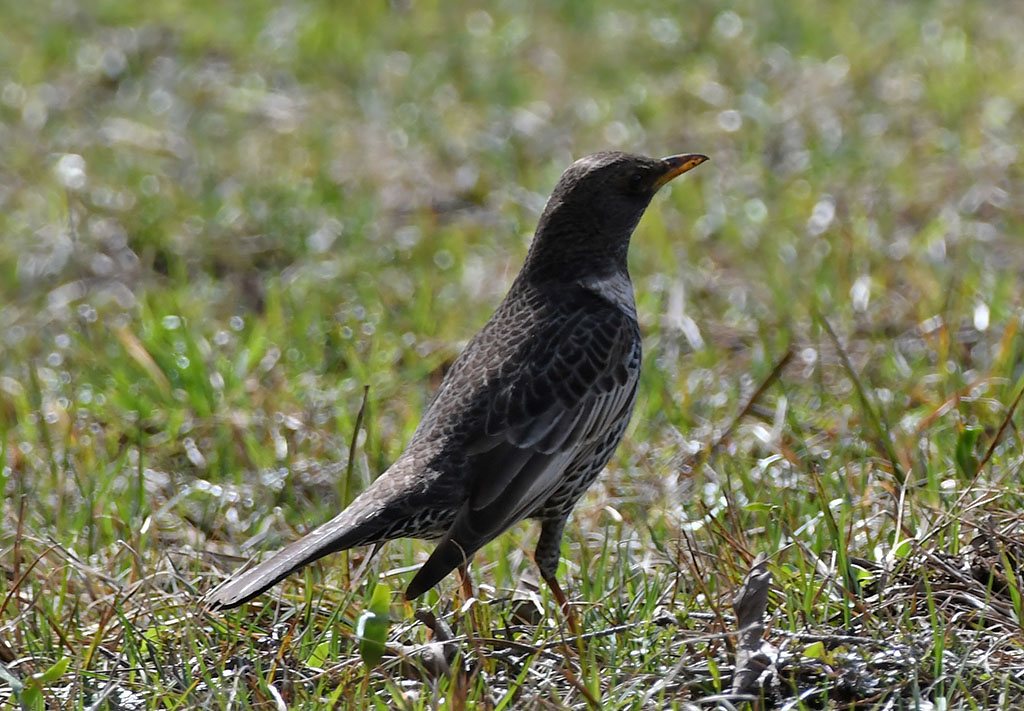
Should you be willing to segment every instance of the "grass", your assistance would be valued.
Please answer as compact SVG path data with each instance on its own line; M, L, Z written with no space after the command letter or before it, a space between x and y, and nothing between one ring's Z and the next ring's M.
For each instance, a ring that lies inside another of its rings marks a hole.
M3 6L0 40L0 365L0 707L269 708L277 706L355 708L694 708L730 691L735 657L732 598L757 552L769 556L768 640L779 649L776 671L760 693L780 708L1018 708L1022 700L1019 394L1024 386L1020 163L1024 16L1012 4L779 2L593 4L567 0L536 9L508 0L485 11L467 4L163 3L152 7L111 1ZM391 647L409 652L429 637L398 593L430 545L397 541L356 580L364 550L328 559L238 611L208 616L196 601L246 557L272 549L329 517L399 454L445 367L496 306L519 266L545 195L572 157L611 147L657 154L700 150L713 160L657 197L637 231L630 256L646 352L639 405L625 442L568 527L560 576L577 603L584 639L567 641L529 559L537 529L522 525L478 553L473 573L481 602L456 610L454 576L425 600L454 629L457 673L423 673L391 656L367 673L353 631L376 583L392 591ZM793 360L769 378L790 348Z

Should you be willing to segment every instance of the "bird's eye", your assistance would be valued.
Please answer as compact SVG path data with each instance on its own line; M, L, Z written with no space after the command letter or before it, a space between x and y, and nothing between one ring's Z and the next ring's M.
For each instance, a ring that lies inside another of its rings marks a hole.
M640 172L634 172L629 175L628 182L629 186L633 189L637 189L641 187L643 183L644 178L644 174Z

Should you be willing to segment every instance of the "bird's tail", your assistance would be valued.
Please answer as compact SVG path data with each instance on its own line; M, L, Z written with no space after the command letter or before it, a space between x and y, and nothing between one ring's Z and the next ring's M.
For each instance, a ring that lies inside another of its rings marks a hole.
M208 594L206 602L210 609L223 609L235 607L257 596L293 572L328 554L357 546L379 539L383 527L379 517L365 515L358 500L335 517L296 541L286 546L252 568L237 573Z

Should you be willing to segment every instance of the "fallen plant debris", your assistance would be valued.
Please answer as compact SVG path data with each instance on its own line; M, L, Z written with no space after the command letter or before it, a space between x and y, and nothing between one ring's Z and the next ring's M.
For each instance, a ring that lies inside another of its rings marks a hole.
M774 694L778 673L776 666L780 650L763 640L766 610L772 578L767 566L767 557L760 553L754 560L733 600L737 631L735 668L731 690L733 695L752 695L756 697Z

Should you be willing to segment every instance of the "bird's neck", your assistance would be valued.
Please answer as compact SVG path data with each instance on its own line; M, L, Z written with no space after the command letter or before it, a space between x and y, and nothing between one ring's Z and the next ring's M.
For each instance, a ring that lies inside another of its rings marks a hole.
M523 268L524 275L529 274L531 279L556 279L563 282L602 279L618 274L628 277L627 260L629 241L634 225L620 231L613 231L589 215L579 213L565 214L555 210L546 210L540 220Z

